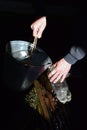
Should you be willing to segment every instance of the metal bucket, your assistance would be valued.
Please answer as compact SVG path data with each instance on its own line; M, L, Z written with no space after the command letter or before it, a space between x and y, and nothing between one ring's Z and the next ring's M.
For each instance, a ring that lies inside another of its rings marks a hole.
M28 58L30 58L29 51L31 50L32 44L32 43L25 41L19 40L15 40L13 41L9 41L11 42L7 43L6 47L6 51L4 61L4 71L3 76L5 84L9 87L15 90L19 90L19 91L28 89L32 84L34 80L38 78L52 63L52 62L51 58L47 55L45 51L38 47L37 46L33 54L31 59Z

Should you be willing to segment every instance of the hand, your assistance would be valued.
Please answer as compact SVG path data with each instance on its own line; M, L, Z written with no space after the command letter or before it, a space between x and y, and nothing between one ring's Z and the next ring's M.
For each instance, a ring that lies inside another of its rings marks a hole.
M63 82L66 77L68 73L71 68L71 64L69 64L63 57L62 59L56 62L56 63L52 65L54 69L53 70L53 71L48 74L48 76L50 80L50 82L56 83L59 79L61 83L62 82Z
M31 28L33 31L33 36L39 38L43 37L42 36L42 34L46 26L46 17L44 17L46 16L42 17L31 24Z

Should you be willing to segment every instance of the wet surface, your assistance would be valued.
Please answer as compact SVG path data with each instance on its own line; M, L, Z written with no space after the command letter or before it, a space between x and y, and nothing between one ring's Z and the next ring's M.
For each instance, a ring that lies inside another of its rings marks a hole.
M43 124L43 120L44 120L40 115L27 104L26 103L24 99L29 90L24 92L19 92L13 91L4 85L4 82L1 82L0 87L0 114L1 122L0 129L3 130L7 128L10 130L16 130L14 129L22 130L26 129L24 130L30 129L32 130L39 127L40 128L43 130L47 128L47 130L50 129L46 127L48 126L45 120L45 124ZM85 120L87 113L86 108L87 110L86 103L86 95L87 97L86 90L86 79L74 77L69 77L71 78L67 79L72 95L72 99L70 103L65 105L65 106L58 105L58 107L53 115L52 121L54 118L54 128L55 128L57 124L59 128L63 128L61 129L63 130L67 130L78 129L80 128L85 129L86 127L86 120ZM55 114L58 119L55 120ZM61 120L62 118L62 122Z

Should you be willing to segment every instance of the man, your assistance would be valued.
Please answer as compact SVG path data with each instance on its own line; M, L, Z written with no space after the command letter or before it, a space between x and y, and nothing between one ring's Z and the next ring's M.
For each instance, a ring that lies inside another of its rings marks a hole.
M71 46L69 51L68 52L63 58L59 60L55 63L53 65L54 70L50 73L49 74L48 76L51 82L56 83L59 79L62 83L63 82L65 78L66 78L68 73L71 71L71 67L75 65L76 65L77 61L78 63L80 59L81 62L82 59L86 57L87 49L87 37L86 39L87 35L87 20L86 15L79 16L79 14L77 17L73 17L74 20L73 21L72 26L71 24L72 28L72 37L71 41L73 41L69 44L72 44L69 46Z
M56 83L59 79L62 83L63 82L70 70L72 65L74 64L79 60L80 60L85 57L86 53L84 50L85 49L80 48L82 47L76 46L72 46L68 54L63 58L58 61L54 64L53 65L54 70L47 76L50 78L50 81Z

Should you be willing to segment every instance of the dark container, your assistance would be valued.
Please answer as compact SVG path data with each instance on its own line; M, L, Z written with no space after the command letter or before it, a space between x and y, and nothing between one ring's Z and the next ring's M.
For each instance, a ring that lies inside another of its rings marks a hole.
M22 91L28 89L33 83L33 81L39 77L52 63L52 61L50 57L49 57L45 51L38 47L37 46L33 54L31 60L30 58L29 51L31 50L32 44L32 43L26 41L18 40L13 40L15 41L10 41L6 46L6 50L4 60L4 66L3 79L5 84L9 87L14 90Z

